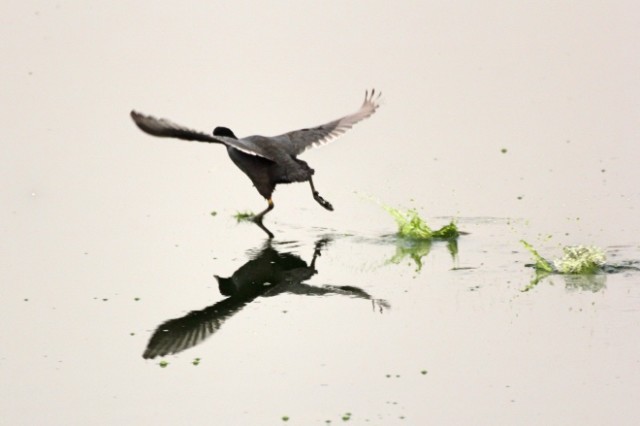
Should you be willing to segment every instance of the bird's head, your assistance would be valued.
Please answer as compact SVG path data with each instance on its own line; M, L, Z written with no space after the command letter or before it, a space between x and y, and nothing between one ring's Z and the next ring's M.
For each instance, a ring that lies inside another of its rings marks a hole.
M228 128L224 127L216 127L213 132L214 137L215 136L220 136L229 137L234 139L238 139L237 138L233 132Z

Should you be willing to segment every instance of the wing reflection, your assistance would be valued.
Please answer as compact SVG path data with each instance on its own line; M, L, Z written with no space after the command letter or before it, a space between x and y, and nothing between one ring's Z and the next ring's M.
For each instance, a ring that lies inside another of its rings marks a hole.
M219 290L226 298L204 309L191 312L181 318L171 319L158 326L149 341L143 357L148 359L180 352L197 345L217 331L227 319L239 312L242 308L259 296L270 297L285 293L311 296L340 295L370 300L374 309L381 311L391 306L385 300L375 299L361 288L350 286L315 286L303 283L319 272L314 264L329 240L322 239L316 242L313 256L310 264L291 253L277 251L268 240L259 252L229 277L225 278L216 276L219 286Z

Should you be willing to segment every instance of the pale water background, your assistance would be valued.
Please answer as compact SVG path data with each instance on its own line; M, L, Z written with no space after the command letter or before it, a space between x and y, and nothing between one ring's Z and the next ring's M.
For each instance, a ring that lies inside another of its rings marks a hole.
M1 64L0 310L5 323L0 336L0 425L133 424L307 425L320 424L636 424L640 414L640 273L630 270L581 282L556 275L521 293L534 277L520 239L529 240L545 257L559 257L564 245L593 244L605 249L610 263L640 260L640 81L640 9L635 2L307 2L212 2L116 3L5 1L0 5ZM240 210L260 211L266 205L221 147L152 138L137 130L127 115L132 108L205 131L224 124L240 135L272 135L329 121L358 108L367 87L382 90L385 102L376 114L328 146L303 155L316 170L315 185L336 210L328 213L314 202L307 185L280 186L274 196L276 207L264 221L276 235L272 248L301 267L282 279L288 292L260 295L222 323L217 334L177 354L146 360L141 356L157 326L224 300L214 275L228 277L265 249L265 235L252 224L236 224L231 215ZM391 263L398 250L393 220L370 197L396 207L417 208L434 228L454 218L468 234L458 240L458 255L452 258L446 243L433 243L419 268L409 257ZM309 267L318 241L322 247L313 272Z

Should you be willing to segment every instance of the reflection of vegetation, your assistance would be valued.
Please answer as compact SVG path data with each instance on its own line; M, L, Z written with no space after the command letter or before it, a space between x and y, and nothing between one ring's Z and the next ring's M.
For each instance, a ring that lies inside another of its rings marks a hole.
M254 215L255 216L253 212L249 211L245 211L243 212L236 212L235 216L233 217L239 222L249 221L253 219Z
M391 259L388 260L388 263L400 264L407 256L411 258L416 265L416 272L420 271L422 267L422 258L428 255L431 249L432 241L430 240L408 240L398 239L396 246L396 252Z
M529 291L534 287L543 279L552 274L563 274L567 288L580 289L594 291L598 291L605 287L606 277L604 274L597 274L606 270L605 265L605 256L603 251L596 247L591 246L587 247L583 246L568 246L563 249L563 257L550 262L542 257L530 244L523 240L520 242L530 251L534 258L535 262L532 266L535 268L535 275L531 282L521 291Z
M536 286L540 281L552 274L552 272L548 272L537 268L535 270L535 276L527 286L520 291L525 292L530 290ZM534 267L535 268L535 264Z
M564 278L566 288L570 289L591 291L595 293L606 287L606 274L602 273L590 274L592 275L580 274L569 274L563 275L563 280Z
M422 267L422 259L430 253L433 241L432 239L421 240L400 238L396 240L396 251L392 258L387 261L387 263L400 264L407 256L416 264L416 272L420 271ZM453 260L455 261L458 251L457 239L453 238L447 241L447 248Z

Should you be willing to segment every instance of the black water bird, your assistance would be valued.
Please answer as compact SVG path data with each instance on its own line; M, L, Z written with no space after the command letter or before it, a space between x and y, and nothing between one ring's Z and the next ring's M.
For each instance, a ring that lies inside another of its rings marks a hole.
M326 296L335 295L370 300L376 310L382 311L391 307L386 300L374 298L359 287L328 285L317 286L304 283L317 273L316 261L322 250L330 240L321 239L316 242L312 259L309 264L293 253L283 252L276 250L269 240L243 265L228 277L217 277L219 291L225 298L206 308L190 312L182 317L168 320L158 326L152 335L143 354L145 360L180 352L197 345L218 331L224 322L236 314L258 297L272 297L282 294L293 294L303 296Z
M169 137L192 141L222 144L226 146L228 154L233 162L249 177L258 191L268 202L267 208L252 218L270 237L274 236L262 223L263 216L275 207L271 196L277 184L299 182L309 182L314 199L325 209L332 211L334 207L317 192L312 179L314 171L308 164L296 157L311 147L323 145L333 140L360 121L372 115L379 106L380 93L365 91L365 99L360 109L354 113L319 126L293 131L272 137L255 135L238 139L232 131L225 127L216 127L211 135L187 128L165 119L158 119L131 110L131 117L139 128L150 135L161 137Z

